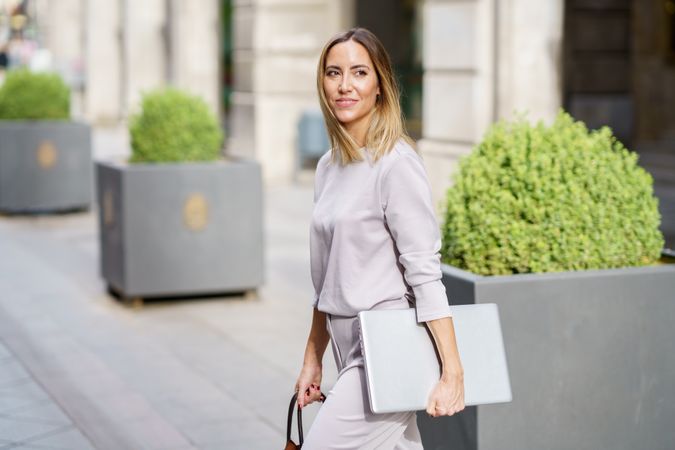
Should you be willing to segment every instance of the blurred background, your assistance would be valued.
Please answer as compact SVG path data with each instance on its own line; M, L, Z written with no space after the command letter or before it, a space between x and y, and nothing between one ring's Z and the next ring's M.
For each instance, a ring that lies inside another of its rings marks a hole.
M669 246L673 244L673 194L667 190L675 164L675 3L669 0L577 0L542 2L519 0L456 2L401 0L224 1L148 0L143 2L80 0L3 0L0 14L0 46L7 69L26 65L35 70L54 70L62 74L73 88L73 115L98 126L121 125L138 104L142 91L165 85L179 86L203 97L220 117L227 132L229 153L254 157L262 164L266 181L290 181L293 175L298 122L303 111L317 107L315 88L315 62L324 42L335 32L357 25L367 27L380 37L392 57L403 91L403 107L410 133L419 140L438 199L447 188L454 163L478 141L489 124L516 111L527 111L531 119L551 120L561 106L593 129L607 124L629 148L641 154L641 162L655 177Z
M312 202L312 166L300 161L298 126L304 114L317 110L316 65L323 44L335 33L359 25L373 30L390 52L403 93L402 101L408 127L424 159L439 212L454 169L495 121L525 111L530 119L551 122L561 107L592 128L608 125L653 176L667 248L675 247L675 0L0 0L0 78L16 68L58 72L71 85L71 116L92 125L94 160L129 156L128 117L138 109L143 91L172 85L203 97L226 131L225 154L254 159L261 165L265 190L265 283L255 300L157 302L137 312L111 301L97 269L98 245L94 214L0 218L0 448L174 448L268 448L283 445L287 402L301 364L311 313L309 306L313 291L309 277L308 228ZM331 355L326 354L326 385L335 377ZM309 428L314 412L307 411L305 429Z
M24 65L36 70L57 70L73 87L73 115L100 127L121 124L137 106L143 90L172 84L202 96L220 117L228 137L226 152L256 158L262 165L266 182L289 182L293 177L296 159L297 125L303 111L317 107L315 88L315 62L323 44L333 33L357 25L367 27L380 37L392 57L403 91L403 107L409 128L427 162L436 198L441 198L458 157L468 152L493 121L523 110L532 119L551 120L561 106L593 128L608 124L627 147L640 153L641 163L655 177L668 245L672 247L675 230L673 175L675 168L675 4L672 0L561 0L542 2L531 0L479 0L466 2L407 0L312 0L294 1L272 0L146 0L142 2L91 0L4 0L0 1L0 43L3 64L9 69Z

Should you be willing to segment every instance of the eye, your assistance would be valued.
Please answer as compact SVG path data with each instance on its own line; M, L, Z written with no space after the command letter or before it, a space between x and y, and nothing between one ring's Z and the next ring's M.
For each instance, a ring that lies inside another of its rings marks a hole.
M330 69L326 71L326 76L330 77L334 77L339 75L339 73L338 71L333 69Z
M362 70L358 70L355 72L356 76L363 77L367 75L368 74L367 71L360 69Z

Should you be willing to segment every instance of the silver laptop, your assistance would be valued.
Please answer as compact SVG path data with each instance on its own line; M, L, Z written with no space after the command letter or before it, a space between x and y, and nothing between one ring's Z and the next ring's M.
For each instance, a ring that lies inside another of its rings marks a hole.
M359 312L360 334L371 409L375 413L397 412L426 409L428 396L440 377L440 365L431 334L423 324L417 324L415 308L396 310L374 310ZM465 402L467 406L511 401L512 397L498 311L497 304L451 305L457 344L464 371Z

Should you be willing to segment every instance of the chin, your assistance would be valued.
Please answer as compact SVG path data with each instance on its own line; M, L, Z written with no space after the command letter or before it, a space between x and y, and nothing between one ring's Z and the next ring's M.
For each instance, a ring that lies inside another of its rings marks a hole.
M335 114L335 115L339 122L345 125L356 120L360 117L358 114L351 113L345 113L344 111L340 111Z

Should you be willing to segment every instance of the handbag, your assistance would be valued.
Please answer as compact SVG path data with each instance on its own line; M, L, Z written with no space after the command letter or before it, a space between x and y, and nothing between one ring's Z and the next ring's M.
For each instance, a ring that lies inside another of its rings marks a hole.
M291 438L291 432L293 416L293 413L297 400L298 393L296 392L292 397L289 407L288 411L287 424L287 442L285 448L287 450L301 449L304 439L303 435L302 418L302 410L298 405L297 412L297 420L299 443L297 444L294 443ZM321 394L321 397L319 401L324 402L326 398L324 394Z

